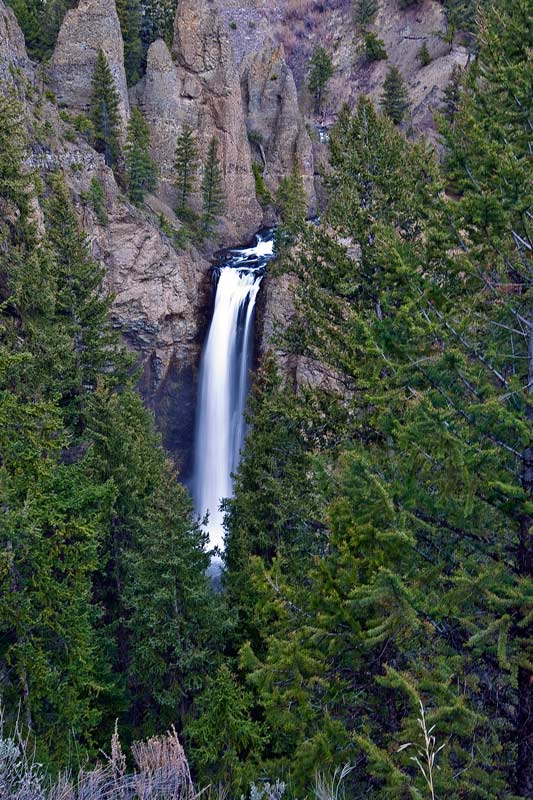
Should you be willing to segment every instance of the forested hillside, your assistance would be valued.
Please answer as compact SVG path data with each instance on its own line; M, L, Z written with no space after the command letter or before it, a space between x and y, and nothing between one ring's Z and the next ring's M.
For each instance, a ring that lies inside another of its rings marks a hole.
M533 141L532 0L495 0L474 14L472 3L447 2L448 22L468 40L469 64L454 71L435 118L437 150L408 123L409 94L399 69L388 63L379 103L364 95L339 109L322 154L320 217L309 221L308 174L298 157L311 139L300 117L291 118L291 169L264 144L280 120L245 144L275 168L275 185L253 164L258 207L278 222L262 317L268 318L273 297L282 297L283 312L262 345L248 406L249 429L232 497L224 501L226 538L220 586L211 580L207 534L138 389L148 370L117 317L102 254L126 224L117 211L118 196L146 240L154 227L167 245L138 281L170 259L188 264L208 249L230 201L225 166L229 144L213 133L204 154L188 122L172 140L174 208L152 198L160 179L159 150L150 144L157 120L146 114L156 74L173 74L174 2L118 2L130 99L121 95L104 49L97 50L87 115L41 118L34 87L12 63L0 85L0 800L112 800L209 796L263 800L422 798L504 800L533 797L533 308L532 155ZM43 144L66 135L58 120L77 127L81 151L101 160L85 194L75 184L84 167L39 169L36 124ZM42 2L12 0L32 57L47 62L69 3L52 1L43 25ZM193 84L185 41L175 61L217 123L221 103L256 85L253 69L241 83L223 57L225 88L218 84L220 64ZM336 61L326 49L314 51L306 77L317 123ZM113 735L107 794L87 793L65 776L100 761ZM372 26L379 3L358 0L352 8L374 54L384 45ZM146 766L156 749L165 770L179 776L168 793ZM135 767L147 782L127 785L124 776ZM134 752L135 763L123 757L117 737ZM156 68L145 79L149 45ZM126 129L120 117L131 100ZM21 757L34 750L34 768Z

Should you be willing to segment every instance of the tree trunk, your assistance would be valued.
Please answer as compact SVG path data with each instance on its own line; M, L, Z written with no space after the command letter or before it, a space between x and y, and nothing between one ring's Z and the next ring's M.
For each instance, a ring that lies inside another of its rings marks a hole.
M533 798L533 676L528 668L520 667L518 674L518 702L517 725L518 748L517 767L517 784L518 794L522 797ZM518 565L521 576L528 577L533 575L533 517L525 514L521 521L518 554ZM533 501L533 443L524 450L522 484L529 498ZM527 393L530 399L533 394L533 296L532 298L530 320L528 350L528 378ZM526 649L533 635L533 625L529 624L526 630L521 631L521 637ZM526 417L533 431L533 405L528 402L526 409Z

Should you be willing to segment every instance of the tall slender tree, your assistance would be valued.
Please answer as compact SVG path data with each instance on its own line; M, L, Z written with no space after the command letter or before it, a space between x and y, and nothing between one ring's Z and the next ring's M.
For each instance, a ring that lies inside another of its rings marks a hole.
M199 153L195 135L191 127L186 123L177 139L176 150L175 170L176 172L176 186L178 194L178 213L182 214L187 211L189 197L195 189L199 167Z
M334 71L332 59L324 47L320 46L314 50L309 63L310 67L308 81L309 88L313 96L315 104L315 111L318 115L321 112L323 99L327 84L333 75Z
M378 10L378 4L377 0L354 0L354 18L356 23L360 28L364 29L373 22Z
M146 193L153 191L157 185L157 165L151 155L151 143L149 126L138 108L133 108L129 119L125 153L126 174L129 198L136 204L142 204Z
M203 211L203 229L206 234L212 230L223 211L225 201L224 197L222 175L220 161L218 154L218 149L219 145L217 139L213 138L210 143L208 148L204 170L202 185Z
M121 152L120 139L120 132L121 124L119 112L119 97L115 82L104 51L100 50L98 54L93 77L92 85L91 116L94 127L94 145L98 152L103 153L107 165L114 168L119 160Z
M124 54L125 68L128 85L134 85L141 78L142 58L143 55L142 50L141 31L142 21L142 5L141 0L116 0L117 10L120 21L124 45Z
M381 99L381 106L384 113L397 125L401 123L409 106L407 89L403 78L397 67L391 65L388 70L383 86L383 91Z

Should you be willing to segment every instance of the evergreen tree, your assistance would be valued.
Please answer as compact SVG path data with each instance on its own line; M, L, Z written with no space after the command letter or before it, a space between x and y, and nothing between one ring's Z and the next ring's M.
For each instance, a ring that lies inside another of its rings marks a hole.
M423 43L417 54L417 57L420 62L421 66L427 66L431 61L431 56L428 49L426 42Z
M96 150L104 154L106 164L111 167L116 167L120 156L120 129L121 125L119 113L119 96L115 84L105 53L100 49L98 56L93 77L93 90L91 104L91 117L94 127L94 145Z
M193 522L191 503L185 492L177 483L175 473L168 463L150 413L145 409L138 394L131 389L115 395L99 389L93 396L88 432L94 442L90 462L90 474L99 485L111 485L114 491L109 524L103 544L104 559L95 581L95 598L106 610L101 632L108 644L108 656L117 675L121 676L128 709L126 714L115 706L107 711L130 723L130 735L151 735L163 726L174 724L181 732L193 698L203 686L209 667L216 664L219 648L227 632L223 614L218 607L206 574L209 559L204 550L205 536Z
M222 176L218 151L218 142L214 137L210 143L207 154L202 183L203 213L203 229L206 234L212 231L213 228L223 211L224 205L224 200Z
M143 204L145 193L155 191L157 183L157 166L151 155L150 129L140 110L133 107L128 125L127 139L125 149L125 158L128 193L132 202L138 205Z
M188 728L188 734L191 744L191 752L194 763L205 778L213 782L243 789L247 788L256 774L257 760L262 741L260 725L252 719L251 710L252 697L237 682L225 664L210 678L198 704L196 719L191 722Z
M13 8L25 37L26 45L31 56L40 60L44 60L50 57L53 51L60 28L67 10L76 6L76 0L10 0L9 4Z
M73 328L64 321L64 274L47 241L35 231L30 210L36 196L24 163L26 146L21 109L10 97L0 99L1 131L6 133L0 157L0 200L5 210L0 257L0 283L2 294L2 316L0 320L0 449L1 453L0 488L2 515L0 542L0 666L3 676L2 696L9 726L14 724L20 703L23 719L46 751L65 764L73 740L82 751L93 751L94 735L100 716L95 698L105 690L104 669L93 624L97 614L91 603L91 576L96 566L98 547L108 500L107 487L97 487L85 474L82 456L72 457L72 438L61 403L58 375L62 374L74 346ZM68 313L76 316L78 308L73 298L68 299ZM71 374L64 374L68 394Z
M144 55L146 59L146 54L151 43L160 38L166 41L167 45L171 46L174 32L174 22L177 3L177 0L142 0L142 7L143 11L141 36Z
M278 227L275 234L275 250L280 253L288 246L293 243L296 237L301 230L307 218L307 199L302 175L298 162L294 161L291 173L281 180L276 196L276 206L282 222Z
M363 51L365 58L369 61L375 61L382 60L387 58L387 53L385 48L384 41L372 32L369 32L364 34L363 45Z
M22 243L30 233L28 226L31 194L33 187L32 175L22 167L28 146L24 128L23 108L12 90L0 94L0 245L5 254L7 243Z
M378 10L378 4L377 0L354 0L354 18L357 25L363 30L374 21L376 15Z
M383 91L381 99L381 106L384 113L393 120L397 126L401 123L409 106L408 93L403 79L399 71L395 66L391 65L388 70L383 87Z
M104 271L91 256L87 242L79 226L66 188L60 176L52 176L51 191L44 204L47 241L52 251L54 262L55 296L54 312L64 337L71 343L60 353L53 353L53 363L48 363L43 355L41 365L47 377L50 394L60 398L60 406L64 410L65 422L73 434L79 435L83 431L88 398L95 390L97 385L117 386L127 381L131 360L122 350L117 333L110 324L111 297L103 291Z
M461 94L461 90L462 70L458 65L454 65L450 80L443 93L442 112L444 116L449 123L453 124L458 110Z
M319 46L314 51L311 57L309 65L310 69L309 71L308 84L310 90L314 98L315 104L315 113L320 114L322 107L322 103L327 84L334 73L333 65L331 57L323 47Z
M119 17L124 44L124 54L125 68L128 85L134 85L141 77L142 55L141 27L142 23L142 7L141 0L116 0L117 12Z
M198 148L195 135L192 129L189 125L185 124L177 140L175 168L176 172L176 186L178 193L178 213L182 214L187 210L189 197L195 189L199 165L199 157Z

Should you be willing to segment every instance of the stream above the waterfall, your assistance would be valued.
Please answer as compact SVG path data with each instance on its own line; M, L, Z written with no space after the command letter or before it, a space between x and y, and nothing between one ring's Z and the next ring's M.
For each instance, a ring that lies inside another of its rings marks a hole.
M223 513L220 509L221 501L233 495L232 476L237 470L246 433L244 414L250 385L250 374L253 362L254 327L257 296L268 263L273 257L273 230L265 230L256 234L254 245L225 251L213 270L215 290L212 317L201 360L195 438L193 492L196 513L203 519L208 513L206 528L209 536L209 547L221 551L224 545Z

